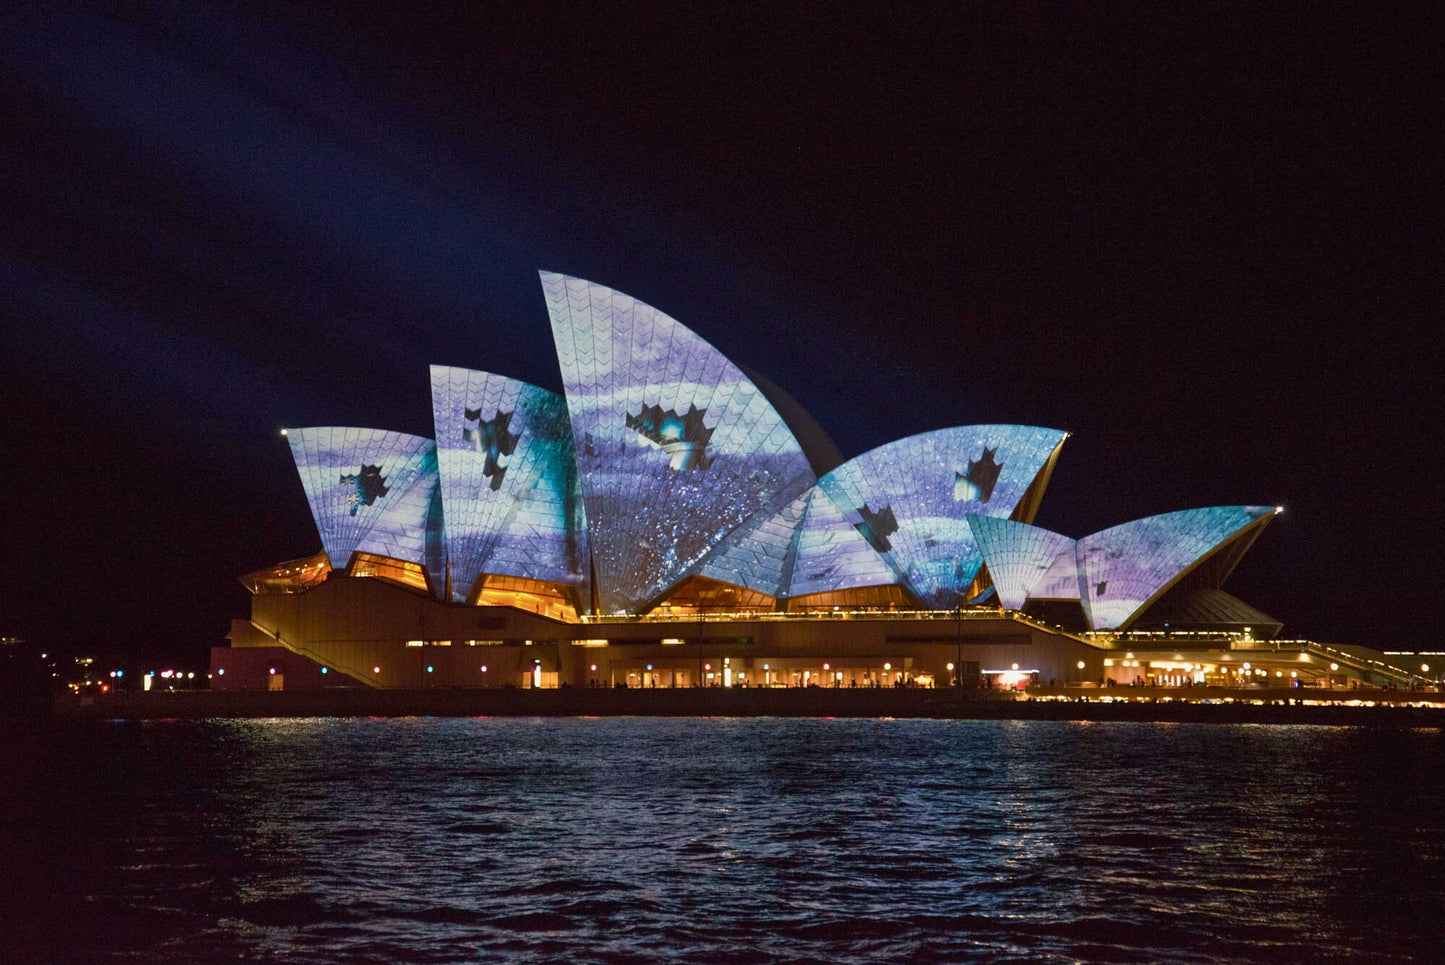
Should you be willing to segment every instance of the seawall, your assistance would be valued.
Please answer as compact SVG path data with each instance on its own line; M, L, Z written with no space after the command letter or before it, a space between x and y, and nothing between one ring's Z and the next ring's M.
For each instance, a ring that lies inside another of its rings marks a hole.
M1201 703L1197 692L1182 700L1169 692L1122 694L1133 699L1109 701L1068 699L1079 692L1053 691L1060 699L1015 700L1001 695L976 694L961 700L957 695L934 690L880 689L746 689L374 690L357 688L304 692L125 692L84 698L60 697L55 704L56 717L103 719L266 718L377 716L481 716L566 717L608 716L827 717L1271 723L1445 727L1445 704L1411 706L1412 701L1439 701L1442 695L1393 692L1347 695L1352 699L1378 701L1377 706L1347 706L1342 693L1336 702L1302 704L1299 691L1251 692L1242 700L1254 702Z

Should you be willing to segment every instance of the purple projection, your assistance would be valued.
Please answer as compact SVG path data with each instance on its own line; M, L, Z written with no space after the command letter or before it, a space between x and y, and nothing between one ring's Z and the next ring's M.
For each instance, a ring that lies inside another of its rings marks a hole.
M789 595L793 597L816 593L900 583L902 578L890 568L887 561L875 551L861 532L833 502L821 487L814 487L809 497L806 511L796 543Z
M287 438L321 541L333 568L345 569L356 552L369 553L425 565L437 562L428 556L427 529L438 479L436 449L431 439L396 432L346 427L320 427L288 430Z
M636 613L654 604L666 590L693 572L728 535L745 523L756 527L754 539L780 544L792 540L786 525L771 528L760 526L806 492L815 480L805 455L780 415L751 381L716 349L676 320L629 296L581 279L543 271L541 279L561 367L583 491L600 609L604 613ZM780 581L773 562L787 555L785 545L763 551L760 572L736 573L733 582L773 593Z
M463 368L432 366L430 372L447 553L451 576L451 598L456 602L467 602L482 574L510 575L576 586L580 604L589 598L585 577L585 520L583 516L566 404L561 396L517 380Z
M1029 426L985 425L950 428L913 436L881 446L843 464L819 480L819 486L869 544L927 607L954 606L974 578L982 560L966 517L973 514L1007 518L1067 436L1063 431Z
M791 571L795 556L796 537L810 496L805 493L792 501L777 513L739 527L729 534L703 562L698 571L702 576L747 587L774 597L788 597Z
M1119 629L1196 564L1253 525L1263 525L1276 514L1275 506L1219 506L1178 511L1131 521L1078 540L1077 557L1084 594L1082 601L1090 626L1097 629Z
M1027 599L1037 597L1035 589L1045 582L1056 562L1063 559L1067 578L1074 585L1074 598L1077 598L1077 566L1074 560L1075 541L1068 537L1036 526L997 517L969 515L967 520L1002 606L1019 611Z

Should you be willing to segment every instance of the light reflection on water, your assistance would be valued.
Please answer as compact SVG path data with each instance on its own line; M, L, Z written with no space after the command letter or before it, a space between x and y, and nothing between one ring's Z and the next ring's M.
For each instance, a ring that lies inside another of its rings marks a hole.
M1440 732L1301 727L910 720L414 719L112 723L9 736L3 745L3 929L22 960L219 959L454 962L509 957L579 961L952 961L960 958L1225 961L1339 957L1436 960L1445 895L1445 737Z

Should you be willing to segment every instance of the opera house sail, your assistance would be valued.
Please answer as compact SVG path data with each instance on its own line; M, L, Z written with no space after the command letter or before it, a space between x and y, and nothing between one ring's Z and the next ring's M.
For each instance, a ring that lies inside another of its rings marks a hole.
M585 611L590 597L586 566L586 528L566 403L555 393L503 376L467 369L435 365L430 368L435 431L450 578L450 599L458 604L474 601L483 588L483 576L509 576L567 587L574 594L577 608Z
M966 518L971 513L1010 517L1049 466L1068 435L1062 431L1028 426L986 425L943 429L906 438L866 452L825 475L818 485L912 594L928 608L948 608L963 601L983 562Z
M565 387L587 516L599 608L605 614L643 611L687 576L736 528L771 517L805 492L815 481L807 457L782 417L759 389L738 367L681 323L630 296L581 279L543 271L541 279Z
M434 578L444 570L444 550L435 535L440 531L441 511L436 497L438 482L436 445L430 439L402 433L349 427L320 427L289 430L287 439L331 569L345 571L359 554L408 563L425 570Z

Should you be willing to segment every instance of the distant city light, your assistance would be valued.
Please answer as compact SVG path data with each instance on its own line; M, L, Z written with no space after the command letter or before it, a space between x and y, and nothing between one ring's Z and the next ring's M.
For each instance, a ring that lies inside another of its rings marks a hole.
M426 665L426 673L433 673L435 668L431 665Z
M217 670L217 674L220 675L224 675L225 671L225 668L218 668Z
M320 673L324 675L330 673L327 667L324 666L320 668Z
M380 669L379 665L373 667L373 671L374 675L379 673L381 668Z

